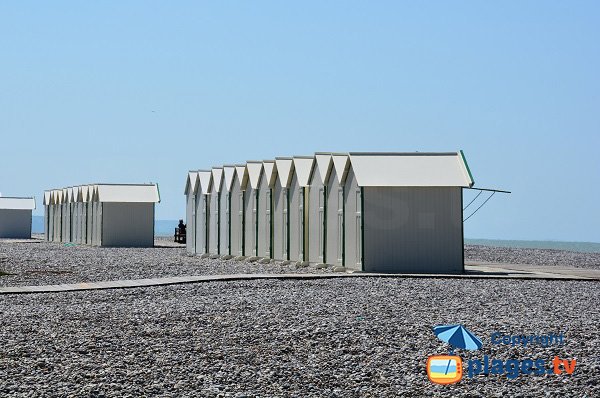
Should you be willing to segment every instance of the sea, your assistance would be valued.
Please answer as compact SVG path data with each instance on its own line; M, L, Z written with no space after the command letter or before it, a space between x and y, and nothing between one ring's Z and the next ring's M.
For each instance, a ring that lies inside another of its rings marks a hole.
M573 242L565 241L543 240L538 241L534 240L505 240L465 238L465 243L471 245L481 245L497 247L526 248L566 250L571 251L589 253L600 253L600 243L596 242ZM174 230L178 224L178 220L155 220L155 232L156 236L173 236ZM33 216L32 225L32 233L44 233L44 220L43 216Z

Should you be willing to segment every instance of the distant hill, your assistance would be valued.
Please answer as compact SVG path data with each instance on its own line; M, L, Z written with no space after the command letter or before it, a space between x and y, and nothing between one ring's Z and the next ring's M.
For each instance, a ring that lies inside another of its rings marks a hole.
M155 220L155 236L172 236L174 233L174 228L176 228L178 224L178 220ZM44 233L44 216L32 216L32 233Z

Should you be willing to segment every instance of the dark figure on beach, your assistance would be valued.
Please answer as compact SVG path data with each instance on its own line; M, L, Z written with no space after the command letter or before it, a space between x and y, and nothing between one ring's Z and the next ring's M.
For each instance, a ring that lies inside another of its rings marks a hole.
M180 218L179 223L177 228L175 228L174 241L180 243L185 244L186 242L186 226Z

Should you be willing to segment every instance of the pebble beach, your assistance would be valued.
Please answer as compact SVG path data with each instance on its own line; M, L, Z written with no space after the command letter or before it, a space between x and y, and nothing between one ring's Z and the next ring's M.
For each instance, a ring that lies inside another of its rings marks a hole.
M600 284L592 281L574 281L390 278L358 278L311 281L238 281L116 290L1 296L0 396L40 397L44 396L135 397L143 396L188 397L417 397L600 396ZM186 255L185 249L157 241L159 247L148 249L103 249L38 241L23 243L0 243L0 270L10 274L0 277L0 285L48 284L202 274L328 272L332 269L298 268L293 265L199 258ZM512 380L503 375L466 376L456 385L443 386L430 383L426 373L427 356L448 354L448 345L438 340L432 332L433 325L461 323L484 341L481 351L458 350L464 361L485 356L496 358L569 358L578 361L573 374L522 375ZM515 249L466 246L466 260L600 268L600 254L537 249ZM497 331L510 334L564 333L564 346L525 347L490 344L491 334Z

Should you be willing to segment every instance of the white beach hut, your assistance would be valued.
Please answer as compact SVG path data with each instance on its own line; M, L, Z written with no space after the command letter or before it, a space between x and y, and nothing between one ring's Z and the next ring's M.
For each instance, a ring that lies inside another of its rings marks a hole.
M50 201L51 201L51 191L47 190L44 193L44 197L43 201L44 207L44 237L46 241L51 241L51 231L52 225L50 216L52 209Z
M84 201L84 206L86 213L86 228L84 244L92 245L93 226L94 214L94 208L92 198L94 191L94 185L86 185L83 189L83 193L82 197Z
M196 252L195 247L195 234L196 230L195 226L196 202L195 196L197 189L197 184L198 180L197 171L189 171L186 181L186 185L184 193L186 196L186 250L188 254L193 254Z
M462 204L462 188L473 186L473 180L462 152L444 153L350 153L344 174L344 264L346 268L374 272L450 273L464 272Z
M62 189L61 204L61 223L62 227L61 242L69 242L70 229L69 226L69 210L68 195L68 191L67 187Z
M292 171L292 177L290 185L289 198L289 227L290 241L289 245L290 249L290 260L303 263L308 261L309 254L308 251L308 210L307 212L309 179L311 174L314 162L314 157L310 156L295 156L293 159L294 167Z
M248 173L248 183L244 195L244 215L245 217L244 240L245 256L257 256L258 240L258 194L259 193L258 186L262 171L263 165L261 161L248 161L246 166Z
M276 180L277 175L274 161L263 161L262 173L259 179L257 193L257 215L258 219L257 224L257 255L266 258L273 258L273 207L273 190Z
M220 210L219 210L221 222L220 223L220 253L224 258L228 258L232 255L230 242L231 240L231 227L232 217L231 209L232 199L231 190L233 182L235 178L235 166L231 165L225 165L223 168L223 178L220 196L221 194Z
M222 222L220 208L221 210L221 195L223 183L223 167L214 167L212 170L212 181L210 193L209 208L210 208L209 217L209 253L214 255L221 254L221 243L222 239L220 234L221 230L220 226Z
M326 182L332 168L332 157L330 153L315 153L315 162L309 180L308 230L308 251L309 255L308 260L311 263L326 263L326 251L327 241L326 237L327 229L327 189Z
M289 209L289 190L292 177L293 165L293 159L290 157L277 157L275 160L275 168L274 172L276 176L273 191L273 258L279 260L290 261L289 252L289 241L290 243L289 226L290 216Z
M248 183L248 175L246 165L235 165L235 172L230 191L230 217L231 221L230 228L230 239L231 255L238 256L245 256L244 237L244 228L245 224L244 207L244 193Z
M160 202L159 192L157 184L98 184L93 187L92 200L94 210L92 234L92 244L98 246L152 247L154 243L154 226L155 204Z
M332 166L326 177L326 246L324 263L343 267L344 245L343 239L344 235L344 191L342 183L345 179L345 171L347 170L348 154L331 154L333 168Z
M36 209L35 199L31 197L26 198L20 197L0 197L0 238L11 238L24 239L31 238L32 218L32 210Z
M210 204L210 192L212 181L212 172L209 170L199 170L197 176L195 206L196 215L195 216L195 244L196 254L204 255L208 255L208 250L210 238L209 234L210 216L209 208Z
M62 189L55 189L54 192L54 204L55 208L54 215L54 228L53 241L58 242L62 240L62 198Z

